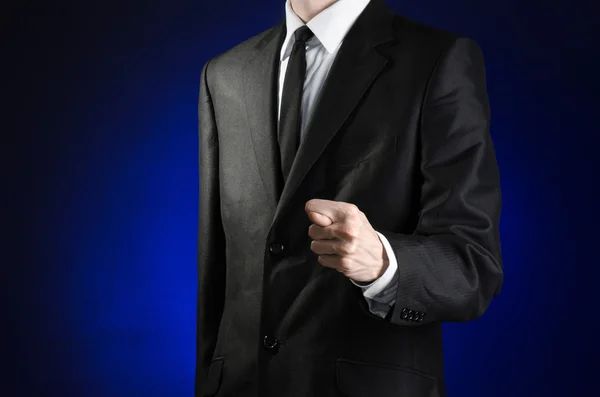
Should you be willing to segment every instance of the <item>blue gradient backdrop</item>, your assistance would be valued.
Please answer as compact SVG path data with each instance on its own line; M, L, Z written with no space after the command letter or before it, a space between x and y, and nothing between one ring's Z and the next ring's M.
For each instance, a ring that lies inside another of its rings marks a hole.
M8 50L3 57L5 96L9 103L3 130L3 177L7 182L2 253L1 276L3 305L0 396L181 397L193 395L195 327L198 178L197 100L200 70L206 60L280 21L284 1L133 1L125 2L22 2L3 28ZM505 269L505 288L481 320L445 326L447 382L450 397L600 396L592 387L599 368L597 284L598 257L596 136L598 132L598 11L594 1L575 0L554 5L543 1L387 0L394 9L414 19L473 37L485 51L492 116L492 131L502 175L504 203L501 227Z

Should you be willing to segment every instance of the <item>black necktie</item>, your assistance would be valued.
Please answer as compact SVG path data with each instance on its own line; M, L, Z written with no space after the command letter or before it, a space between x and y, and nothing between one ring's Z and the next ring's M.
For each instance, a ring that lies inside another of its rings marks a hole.
M279 124L278 137L281 154L281 163L284 182L287 180L291 167L299 145L301 125L301 112L302 96L306 71L306 55L305 51L306 43L314 34L307 26L302 26L296 30L294 43L288 63L283 86Z

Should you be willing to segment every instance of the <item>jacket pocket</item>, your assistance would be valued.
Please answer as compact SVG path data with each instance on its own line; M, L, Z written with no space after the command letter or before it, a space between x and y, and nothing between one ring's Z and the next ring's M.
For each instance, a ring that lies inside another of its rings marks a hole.
M370 397L374 396L383 397L439 397L439 392L437 384L437 379L433 376L405 367L388 366L354 361L338 358L336 362L336 383L340 393L346 397Z
M213 359L209 367L208 374L206 380L204 389L202 395L206 397L213 396L219 391L221 385L224 360L222 356L217 358Z

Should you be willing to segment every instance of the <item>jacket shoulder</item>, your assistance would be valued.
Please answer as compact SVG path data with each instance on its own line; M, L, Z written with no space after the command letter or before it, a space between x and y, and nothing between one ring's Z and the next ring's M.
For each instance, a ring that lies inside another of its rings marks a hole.
M255 35L243 41L229 49L208 59L204 65L202 70L206 84L210 87L214 87L218 86L224 81L230 81L238 79L243 65L252 57L256 55L255 48L265 39L276 33L277 29L281 25L276 25Z
M207 61L207 64L210 64L210 69L213 70L217 68L220 70L245 63L253 54L253 49L265 38L274 33L278 25L276 25L255 35L245 40L225 51L216 55Z
M458 39L463 36L456 33L413 20L400 14L396 13L394 21L394 32L395 36L404 42L411 44L422 51L427 51L439 54L445 51Z

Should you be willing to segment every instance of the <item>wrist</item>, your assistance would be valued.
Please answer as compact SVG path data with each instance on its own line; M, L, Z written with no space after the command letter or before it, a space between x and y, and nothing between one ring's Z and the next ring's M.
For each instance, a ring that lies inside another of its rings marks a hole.
M379 278L385 273L389 266L389 259L384 245L380 238L378 233L376 232L377 235L380 242L381 256L381 260L378 273L376 274L375 279Z
M384 257L380 266L379 265L379 270L375 275L375 276L371 282L372 282L380 278L387 270L389 266L389 261L385 252L385 249L384 252Z

